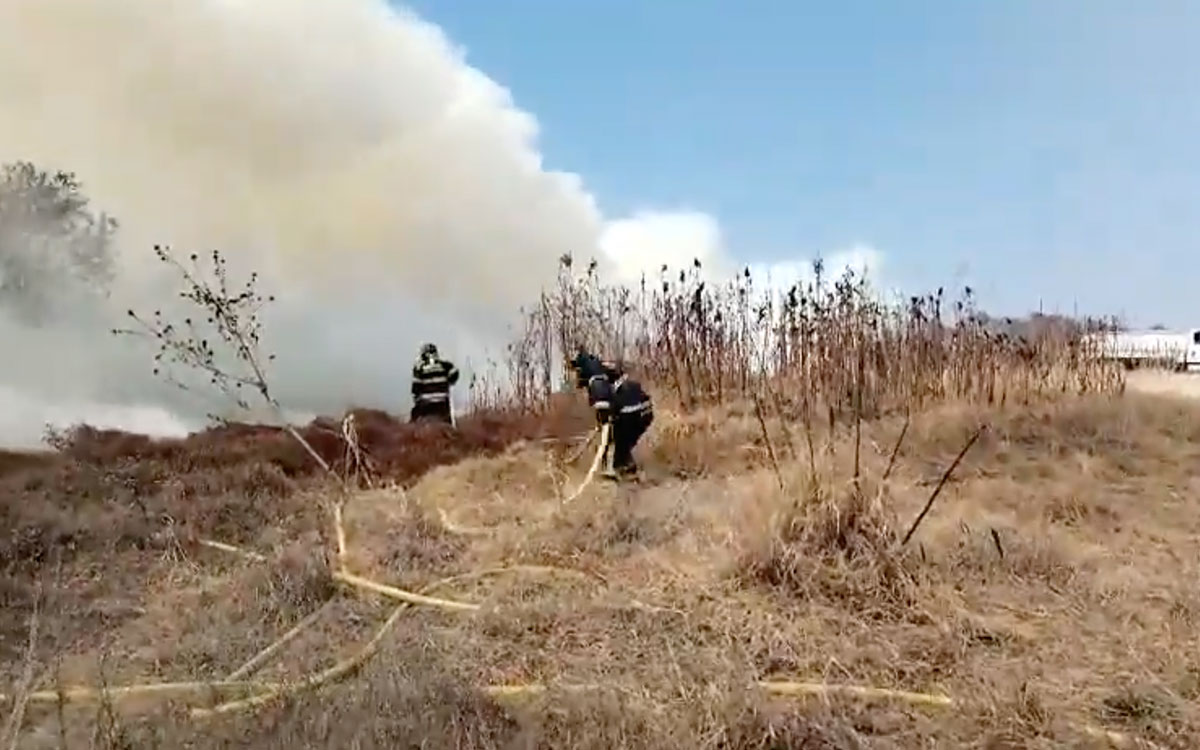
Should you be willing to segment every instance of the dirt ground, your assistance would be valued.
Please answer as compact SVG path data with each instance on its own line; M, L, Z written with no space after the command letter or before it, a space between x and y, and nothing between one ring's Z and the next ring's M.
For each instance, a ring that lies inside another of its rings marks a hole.
M348 569L359 576L445 600L409 607L337 580L328 512L329 488L261 465L196 467L178 484L166 480L120 495L125 469L47 459L6 469L3 485L27 503L52 491L60 502L9 513L0 692L17 694L27 665L33 689L181 681L219 682L314 611L313 623L246 679L278 686L355 656L387 620L377 653L290 699L207 717L188 714L270 686L78 702L34 697L23 708L18 747L833 748L1200 748L1200 404L1143 393L1139 383L1123 398L1077 398L1040 406L985 409L953 406L864 424L860 441L846 425L833 431L768 419L766 439L751 409L731 407L686 416L663 412L639 452L647 477L640 485L595 484L565 504L583 479L590 456L564 461L573 447L530 438L432 470L409 483L359 491L344 509ZM207 538L261 554L261 560L202 545ZM26 644L39 590L37 647L29 659ZM939 492L946 470L975 434L976 440ZM934 504L907 538L935 490Z
M1126 387L1138 392L1194 398L1200 398L1200 373L1177 373L1155 370L1137 370L1128 374L1126 378Z

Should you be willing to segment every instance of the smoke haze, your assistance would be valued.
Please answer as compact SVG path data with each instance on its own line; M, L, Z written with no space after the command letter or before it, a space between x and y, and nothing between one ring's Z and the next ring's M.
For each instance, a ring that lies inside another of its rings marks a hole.
M437 27L377 0L0 0L0 161L31 160L43 169L75 171L97 211L106 210L121 222L116 282L108 299L62 290L51 320L35 327L0 314L6 357L0 369L0 445L36 443L44 423L80 421L170 435L198 425L219 400L204 402L160 383L149 373L153 350L108 334L109 328L126 325L125 310L170 309L179 288L150 251L159 242L182 254L221 249L235 274L258 270L263 290L279 297L265 323L266 347L277 355L272 377L278 399L301 414L336 413L355 403L398 411L408 406L408 372L420 341L433 340L462 367L503 343L514 314L554 275L559 255L603 253L627 278L655 264L722 254L717 223L702 213L648 214L608 224L577 176L545 170L536 142L537 122L514 106L506 90L469 66Z

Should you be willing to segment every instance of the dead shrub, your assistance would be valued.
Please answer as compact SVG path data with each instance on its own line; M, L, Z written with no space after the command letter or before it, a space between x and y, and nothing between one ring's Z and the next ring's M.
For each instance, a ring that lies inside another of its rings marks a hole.
M665 413L657 416L645 443L654 465L662 468L683 479L694 479L709 476L717 472L724 474L750 470L768 463L768 455L759 426L752 415L748 416L743 412L749 407L739 401L694 414Z
M430 575L448 569L468 548L469 540L448 531L442 522L418 504L412 503L406 506L404 513L385 528L376 531L381 543L371 545L379 550L375 561L386 573L390 580L396 580L405 585L415 585L428 581Z
M753 699L745 699L731 702L723 710L721 733L725 736L713 746L722 750L772 750L785 748L800 750L864 750L878 746L868 743L847 719L845 714L825 708L806 709L785 703L770 703Z
M1040 736L1046 734L1050 729L1052 714L1046 707L1044 699L1037 689L1025 682L1020 685L1013 702L1013 713L1021 723L1024 733L1034 736Z
M909 610L916 600L916 573L908 554L900 550L893 519L885 501L886 490L865 481L838 488L806 479L801 498L787 506L750 540L739 561L738 576L784 590L793 596L838 601L872 619L903 619L910 616Z
M577 694L560 691L541 700L524 713L525 720L518 741L521 746L543 750L570 746L584 750L606 750L614 748L686 747L687 736L680 736L678 722L655 710L655 706L638 695L615 689L606 689Z
M1175 748L1193 748L1200 737L1200 725L1195 710L1163 686L1155 684L1125 684L1115 689L1101 699L1095 710L1096 717L1105 725L1122 727L1124 731L1136 734L1150 741L1153 746Z
M87 465L111 467L124 463L137 467L154 466L158 478L186 475L205 477L215 470L227 471L240 466L255 466L267 483L279 485L284 478L295 479L316 475L321 468L293 437L280 427L235 423L221 424L179 439L156 439L115 430L99 430L83 424L48 435L49 444L61 455ZM381 478L408 483L435 466L447 464L472 455L498 453L517 441L556 436L559 431L572 429L581 416L574 399L560 399L554 408L538 415L513 409L481 409L462 416L454 429L444 425L406 422L379 410L353 409L346 414L354 416L361 448L368 455ZM318 418L298 431L335 470L345 469L346 452L341 419Z
M929 564L944 571L951 579L964 578L976 581L989 581L1001 577L1040 582L1055 588L1062 588L1072 585L1083 573L1052 534L1037 534L1030 536L1028 531L1004 528L979 531L965 528L960 530L953 545L945 545L930 553Z
M677 497L662 497L660 502L655 502L644 493L637 494L626 491L615 491L590 501L586 511L578 507L572 512L557 519L549 531L531 540L528 545L540 557L551 559L569 559L582 554L615 559L627 556L639 550L661 545L675 536L684 526L686 511L683 500Z
M1049 522L1070 526L1078 526L1089 522L1108 525L1118 523L1121 515L1109 499L1095 496L1094 491L1088 492L1093 496L1084 496L1083 491L1066 490L1061 492L1052 492L1046 500L1044 507L1044 515Z
M1148 725L1174 718L1177 712L1176 707L1170 697L1158 689L1133 686L1124 686L1103 698L1097 710L1099 718L1106 722L1127 725Z
M36 567L48 561L52 554L58 554L67 561L82 550L112 551L127 548L143 548L150 544L156 530L154 513L116 474L93 467L72 463L54 466L46 483L32 483L15 474L0 481L0 566Z
M252 581L252 591L256 597L272 603L271 610L278 615L281 622L292 622L302 617L333 596L336 588L328 560L320 547L310 541L306 543L300 542L289 545L280 551L273 564L256 568L257 574Z
M667 420L656 416L656 421L652 428L653 432L648 441L651 455L656 465L666 468L680 478L689 479L701 477L707 474L713 464L713 425L706 420L680 419Z

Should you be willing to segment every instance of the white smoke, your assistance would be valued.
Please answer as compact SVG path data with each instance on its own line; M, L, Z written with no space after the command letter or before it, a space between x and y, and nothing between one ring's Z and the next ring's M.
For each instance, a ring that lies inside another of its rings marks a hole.
M797 284L807 284L814 280L814 261L817 257L769 262L741 263L727 247L718 222L709 214L694 210L636 212L630 218L607 221L598 243L604 257L612 262L617 281L628 284L637 282L644 276L655 279L664 265L672 270L689 269L699 260L701 278L714 282L728 281L747 268L758 288L776 293L785 291ZM873 247L861 243L832 253L822 259L826 279L835 279L848 269L877 285L882 279L883 255Z
M622 283L637 283L643 273L654 279L664 265L671 269L690 268L694 260L699 260L706 274L722 279L730 277L735 269L726 251L718 222L708 214L691 209L672 212L644 211L636 213L629 218L610 221L605 227L599 241L601 251L615 266L616 280Z
M220 248L238 276L254 268L278 300L265 324L277 397L300 414L334 413L355 404L400 411L408 405L408 373L420 342L430 339L462 366L498 349L517 313L553 276L562 253L606 258L622 277L700 256L730 266L714 220L700 213L646 214L608 224L577 176L545 170L537 145L537 122L515 107L506 90L470 66L437 27L379 0L0 0L0 161L31 160L42 168L76 171L94 205L120 219L118 277L109 300L61 299L55 320L35 328L0 316L6 359L0 367L0 444L29 444L47 423L88 422L170 434L199 425L219 400L202 401L160 383L149 371L154 350L108 334L109 328L126 325L125 310L172 309L179 288L150 252L155 243L169 244L181 256Z
M847 271L851 271L859 278L865 278L880 292L885 291L879 287L883 280L883 256L876 248L863 244L855 244L847 249L836 251L821 259L824 268L822 275L826 285L838 279ZM796 285L805 285L815 281L815 270L813 260L787 260L773 263L750 263L749 268L753 278L761 281L757 282L773 290L786 290Z

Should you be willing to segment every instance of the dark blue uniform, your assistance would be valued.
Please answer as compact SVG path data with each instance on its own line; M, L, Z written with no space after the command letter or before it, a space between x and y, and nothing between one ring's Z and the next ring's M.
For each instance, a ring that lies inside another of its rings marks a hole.
M653 421L652 401L639 382L630 378L615 364L601 361L592 355L581 353L573 362L577 375L577 385L586 389L589 403L599 424L611 423L612 468L618 473L628 475L637 472L637 466L632 456L632 450Z
M570 363L576 374L576 385L580 388L587 388L589 379L594 375L603 374L610 382L614 382L624 374L622 369L616 362L601 360L593 355L582 352Z
M414 366L412 376L412 392L413 402L411 420L432 419L452 423L450 396L450 388L458 382L459 372L454 364L438 357L437 349L430 344L423 346L421 357Z

